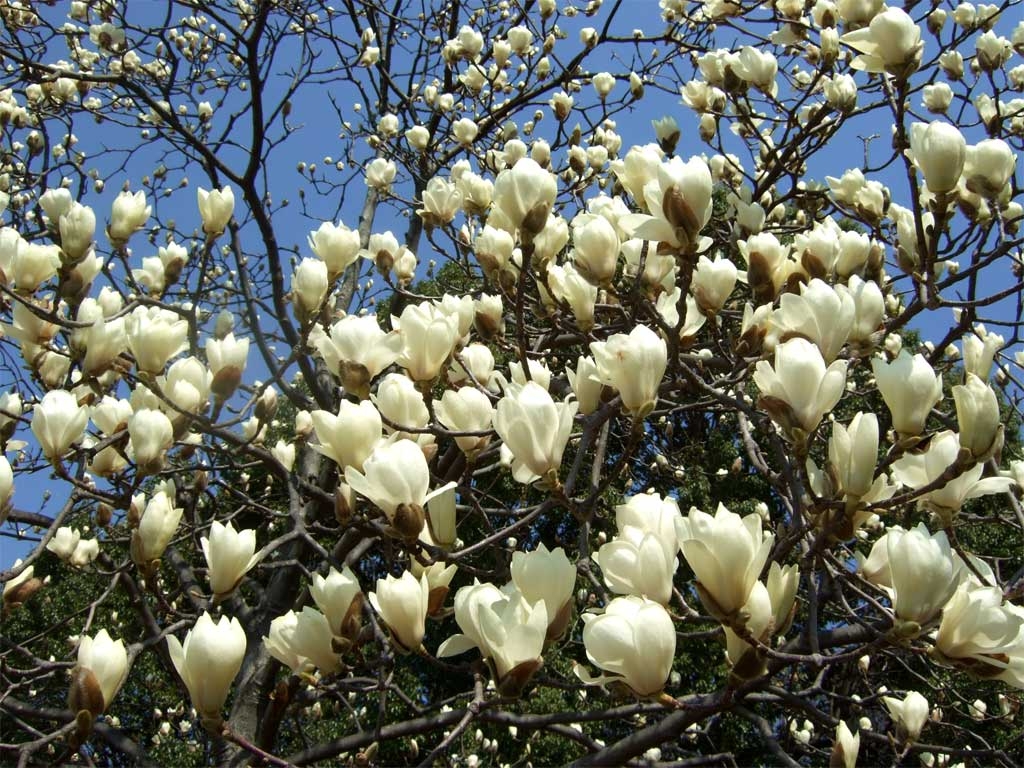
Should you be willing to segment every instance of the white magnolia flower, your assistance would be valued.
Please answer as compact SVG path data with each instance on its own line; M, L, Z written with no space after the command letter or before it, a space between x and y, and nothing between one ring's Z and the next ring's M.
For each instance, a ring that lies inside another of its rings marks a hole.
M418 579L406 570L399 579L390 575L377 581L377 590L368 594L370 603L390 629L393 637L402 652L414 651L421 645L425 632L425 621L428 610L430 588L425 574Z
M873 358L872 367L879 390L891 414L893 426L900 435L916 435L922 432L931 409L942 398L942 380L921 354L912 357L906 350L902 350L892 363L887 363L881 358Z
M644 325L638 325L628 334L615 334L604 342L591 342L590 348L598 369L598 377L602 383L613 387L619 392L625 409L637 419L643 418L657 405L658 390L667 365L667 344L659 335Z
M350 465L345 470L345 479L352 489L369 499L384 512L389 522L403 538L414 540L422 530L425 522L425 508L428 500L454 486L454 481L429 492L430 474L426 459L419 445L411 440L398 439L380 443L362 464L362 470Z
M720 504L714 517L694 507L685 518L680 518L677 523L677 532L682 552L695 575L702 600L711 614L723 621L730 621L746 603L772 548L774 535L763 531L761 517L755 512L742 518Z
M107 710L128 675L128 663L127 652L123 640L113 641L106 629L102 629L94 636L83 635L79 642L77 663L72 673L72 681L69 693L69 708L77 714L80 710L88 710L94 717Z
M483 657L491 661L499 691L505 696L518 696L532 675L540 667L549 623L547 606L543 600L530 604L518 590L502 591L489 584L477 583L458 590L455 600L455 619L464 633L452 636L439 647L438 656L443 657L462 653L475 647L479 649Z
M775 346L775 367L763 360L757 362L753 380L762 393L761 404L778 424L788 431L796 429L812 432L819 424L823 416L837 404L844 390L846 380L847 360L836 360L827 367L819 349L806 339L797 337Z
M345 566L340 573L332 566L326 578L319 574L314 575L310 588L310 593L317 605L327 618L334 636L354 640L357 635L360 624L360 609L362 605L362 592L357 578L349 566Z
M941 478L945 472L957 464L961 448L959 434L945 429L934 436L923 453L907 453L892 464L893 477L899 482L912 489L922 488ZM959 510L965 501L985 495L1003 492L1010 488L1012 479L1004 477L981 478L985 468L983 464L974 464L940 487L927 493L919 500L919 504L927 507L948 523Z
M889 710L891 716L898 727L901 737L906 741L910 743L917 741L924 726L927 722L930 711L930 706L926 698L916 691L910 691L903 700L892 697L883 697L882 701Z
M224 232L233 214L235 200L231 186L225 186L218 190L209 191L201 188L197 189L198 206L203 222L203 231L209 235L218 235Z
M502 449L509 451L513 475L518 482L529 483L539 478L556 479L565 447L572 429L573 418L579 406L576 402L556 403L545 389L535 382L531 381L524 386L510 389L497 405L493 425L504 443Z
M588 659L608 674L593 677L580 666L576 666L576 674L587 684L605 684L618 681L626 685L638 696L654 697L661 693L670 674L675 653L676 637L674 624L664 607L657 603L640 597L631 596L613 599L602 614L585 613L582 617L584 621L583 640Z
M168 635L167 642L170 658L190 693L193 705L207 728L216 731L222 720L222 709L232 684L241 667L247 644L245 630L236 618L223 616L215 623L209 614L204 612L197 621L193 629L188 632L182 644L174 635Z
M41 401L34 407L31 425L32 431L38 441L44 455L52 462L57 462L77 442L82 438L89 419L89 409L79 406L77 398L70 392L59 388L46 393Z
M311 606L305 606L297 615L294 610L271 621L268 636L264 638L264 645L269 653L297 673L311 666L316 667L324 675L337 672L342 668L339 654L334 650L332 630L325 615Z
M208 566L208 577L216 601L221 601L229 597L236 588L245 574L258 563L264 552L256 552L256 532L253 528L236 531L231 523L224 525L215 520L211 526L209 537L202 537L200 541Z
M311 446L315 450L336 462L342 471L347 467L362 468L363 464L383 435L383 423L379 413L371 401L365 400L357 405L346 400L342 400L337 415L321 410L314 411L309 415L319 443Z
M576 569L562 548L550 550L542 543L532 552L517 551L512 555L511 572L512 583L532 606L542 601L547 607L549 622L548 639L554 639L560 636L568 625L572 596L576 580Z

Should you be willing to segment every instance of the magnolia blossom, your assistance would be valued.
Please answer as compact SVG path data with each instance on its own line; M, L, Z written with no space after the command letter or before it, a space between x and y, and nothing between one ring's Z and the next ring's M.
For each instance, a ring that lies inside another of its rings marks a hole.
M777 92L777 85L775 81L778 70L778 63L774 55L768 51L763 51L752 46L744 46L731 60L730 65L734 72L740 79L749 83L768 95L775 96Z
M773 613L772 622L772 634L777 635L784 635L791 626L795 613L795 606L796 595L800 580L800 573L798 564L782 566L777 562L773 562L769 568L768 576L765 585L770 598Z
M139 371L156 374L161 372L169 360L183 350L187 346L188 328L188 321L178 313L158 307L143 307L139 306L127 317L126 328L130 350L135 358Z
M169 367L166 376L157 377L157 383L166 401L160 400L154 404L168 415L176 431L182 429L187 422L187 414L201 412L207 406L213 377L204 364L194 357L188 357L176 361ZM142 387L136 387L133 396L142 391Z
M619 534L611 541L603 545L591 558L601 567L605 582L613 592L646 597L662 604L668 604L672 596L672 581L676 568L675 546L668 552L657 534L627 525L619 528Z
M215 520L211 526L209 537L202 537L200 543L208 565L208 577L216 601L221 601L230 596L237 587L243 577L262 558L263 552L256 553L256 532L253 528L236 531L231 523L224 525Z
M624 158L611 162L611 170L628 194L640 205L646 207L651 213L655 213L650 204L645 202L644 189L647 183L656 179L664 152L657 144L631 147Z
M455 184L436 176L429 181L426 189L423 193L423 208L416 211L428 227L445 225L453 221L463 204L463 197L462 193ZM469 124L476 128L475 123L469 120ZM465 143L472 143L471 139Z
M823 473L809 457L806 464L811 487L817 495L826 497L843 495L846 501L846 513L843 518L845 524L836 526L834 530L839 539L849 538L873 513L857 508L868 503L874 503L891 498L898 489L897 485L891 484L884 473L874 477L879 441L879 432L877 418L874 414L858 412L847 427L835 421L828 447L829 470Z
M438 656L442 657L461 653L474 647L479 648L482 656L491 661L499 691L506 696L517 696L533 674L541 665L549 621L548 608L543 600L531 604L518 590L503 592L488 584L476 584L461 588L455 596L455 610L456 620L464 634L453 635L438 648Z
M829 462L835 473L840 489L849 496L861 497L866 495L872 490L879 439L878 418L872 413L857 412L847 428L837 421L833 426L832 436L829 442Z
M949 193L956 188L963 169L966 156L966 141L959 129L947 123L935 121L930 123L914 123L911 127L910 141L913 158L923 174L928 190L937 194Z
M576 398L580 415L588 415L596 410L600 403L600 398L603 387L599 375L599 370L592 357L580 356L577 360L577 366L575 371L570 368L566 367L566 376Z
M96 218L92 209L75 201L66 213L60 215L58 225L61 238L61 248L72 263L81 261L93 246L93 237L95 232Z
M573 221L573 261L576 267L583 275L596 284L608 284L615 275L620 249L620 239L613 224L602 215L582 214Z
M396 361L402 349L402 336L395 332L388 333L381 328L375 315L348 315L331 326L329 334L311 334L310 341L323 358L331 372L338 376L345 390L363 399L368 396L371 381L381 372Z
M701 158L695 157L685 162L680 157L674 157L658 166L657 176L643 185L643 196L651 216L638 215L630 219L638 224L632 233L633 237L665 243L677 248L691 248L696 249L700 232L710 219L712 208L712 179L707 165Z
M94 717L107 710L128 674L128 663L127 652L123 640L113 641L106 629L102 629L93 637L84 634L79 641L77 663L72 672L72 680L69 692L69 708L75 713L86 709Z
M39 286L53 278L57 273L60 262L60 250L57 246L32 243L21 240L8 269L15 285L21 290L27 293L31 293L37 290Z
M310 233L307 240L313 253L327 265L329 280L337 279L345 270L358 259L361 245L359 231L350 229L341 222L336 225L330 222L325 222L314 232Z
M641 597L630 596L613 599L602 614L585 613L582 617L584 621L583 640L588 660L609 674L593 677L580 666L576 666L576 674L587 684L623 683L637 695L643 697L654 697L661 693L670 674L675 653L676 636L673 622L666 610L660 604Z
M291 283L291 295L297 317L303 322L309 322L320 309L330 288L327 265L319 259L305 258L298 265L293 273Z
M99 375L109 369L128 346L128 339L126 331L126 323L124 318L118 318L114 320L106 320L100 317L83 333L83 342L86 352L82 365L83 371L86 375Z
M547 608L549 622L547 639L552 640L560 636L568 625L572 596L576 578L576 569L562 548L550 550L542 543L532 552L517 551L512 555L511 572L512 582L531 605L543 601Z
M723 308L734 288L738 277L738 271L735 264L730 259L717 257L713 261L702 255L698 260L691 284L691 290L699 308L706 315L713 315Z
M760 403L780 426L789 431L800 429L810 433L817 427L823 416L837 404L843 392L846 379L847 361L838 359L826 367L819 348L805 339L797 337L776 346L774 367L765 360L757 362L753 378L762 393Z
M628 334L615 334L604 342L591 342L590 347L597 366L599 380L619 391L625 409L639 419L651 412L657 403L659 387L667 365L667 346L664 339L644 325L638 325Z
M457 543L456 532L457 512L455 487L447 487L429 500L427 507L427 526L421 534L421 541L427 534L435 546L447 549L452 547Z
M987 198L995 198L1005 188L1013 174L1016 163L1017 156L1006 142L1001 139L985 139L977 144L967 147L963 174L968 190Z
M52 553L63 561L69 560L78 544L81 536L80 532L67 526L62 526L57 529L53 536L46 544L46 550Z
M134 232L143 227L151 214L151 207L146 204L145 192L141 191L133 193L122 191L114 201L107 227L107 237L115 247L123 247Z
M38 201L44 212L51 222L55 222L72 208L74 201L70 190L64 187L49 188L40 196Z
M546 268L546 285L550 290L550 298L542 284L542 297L549 308L554 309L555 300L563 301L569 305L577 324L581 330L590 330L594 324L594 312L598 296L598 288L571 264L562 265L548 264Z
M245 630L236 618L223 616L215 623L208 613L204 612L197 621L193 629L188 632L182 644L174 635L168 635L167 642L170 657L177 671L188 689L193 705L207 728L215 732L222 721L222 709L232 684L241 667L247 644Z
M161 411L150 409L139 409L128 420L127 426L131 441L131 451L140 475L148 475L157 473L163 468L166 451L173 445L173 426L170 419Z
M625 263L623 272L624 276L639 279L644 288L655 293L663 289L670 290L674 288L677 269L675 257L667 253L659 253L654 245L648 241L632 238L625 241L620 248ZM691 286L696 296L697 290L691 282ZM695 281L698 273L694 271Z
M99 556L99 540L95 539L80 539L67 562L72 566L75 568L81 568L93 562Z
M378 579L376 592L369 593L368 598L375 611L379 614L390 630L400 650L404 652L414 651L421 645L425 632L425 621L428 610L430 588L425 574L418 579L410 571L405 571L399 579L389 575L383 579Z
M473 584L460 588L454 597L454 610L456 622L463 633L451 636L441 644L438 650L438 657L457 655L475 648L485 651L486 644L481 629L482 622L479 617L481 610L507 598L507 593L490 583L481 583L478 579L474 579ZM517 589L516 594L521 596Z
M886 537L893 606L894 611L899 619L921 626L927 623L936 616L955 591L960 579L945 531L931 534L922 522L915 528L908 531L890 530Z
M984 326L979 324L972 330L975 331L964 336L962 342L963 361L965 372L974 374L983 381L988 380L996 355L1005 345L1005 339L1001 335L988 331Z
M485 432L490 430L494 414L494 407L487 395L472 387L464 387L457 390L446 390L439 401L434 401L434 410L438 420L444 427L455 432ZM460 449L469 457L473 457L488 445L490 438L486 435L457 435L455 440Z
M956 466L961 450L959 434L947 430L938 433L934 436L923 453L906 453L892 465L893 476L899 482L912 489L922 488L931 484ZM1010 488L1012 479L1004 477L981 478L985 468L983 464L976 464L958 474L943 485L920 498L918 503L934 512L948 525L965 501L985 495L1003 492Z
M332 674L341 670L341 661L338 653L334 650L332 631L324 614L312 607L306 605L297 615L294 610L271 621L268 636L264 638L264 644L267 650L272 656L291 668L295 672L299 672L311 666L317 668L324 674Z
M349 466L359 469L381 439L383 432L383 424L379 413L371 401L365 400L357 405L346 400L341 400L337 415L321 410L314 411L309 415L319 443L310 446L315 450L336 462L342 470Z
M393 323L400 332L403 346L397 361L415 382L430 382L437 377L443 366L452 354L461 336L458 317L447 313L430 303L408 305L403 311L400 319Z
M12 496L14 488L14 481L13 470L6 456L0 455L0 519L4 518L4 512L8 505Z
M960 431L960 439L961 447L969 451L972 457L979 461L988 457L1002 445L1003 427L997 398L994 391L978 377L971 373L967 373L965 385L957 385L952 388Z
M366 185L379 193L386 193L395 179L397 174L397 168L395 163L384 158L378 157L371 161L366 167Z
M758 580L754 584L749 597L740 612L743 630L753 638L762 643L770 641L772 632L774 615L771 595L767 587ZM742 637L731 627L726 626L724 630L726 641L726 658L732 670L732 674L739 679L755 679L765 674L767 670L762 655L757 648Z
M236 340L234 334L230 332L220 339L214 338L209 339L206 344L206 350L209 369L213 377L211 385L211 391L223 400L228 398L234 392L241 380L247 361L249 345L249 339Z
M203 222L203 231L209 235L218 235L224 232L231 218L234 208L234 195L231 186L225 186L218 190L207 191L201 188L197 189L198 206Z
M379 444L362 464L362 470L352 466L345 467L345 479L352 489L369 499L384 512L389 522L403 538L413 540L418 536L425 522L425 505L431 498L455 485L454 481L430 492L430 472L426 460L418 444L410 440L398 439Z
M494 428L503 441L502 452L508 452L514 478L520 483L529 483L539 478L557 481L557 474L578 406L576 402L556 403L545 389L534 381L530 381L525 386L510 388L506 395L498 402L494 419Z
M680 518L676 524L681 549L697 580L698 591L705 606L712 616L728 623L746 603L772 548L774 537L770 532L763 532L761 518L756 512L742 518L720 504L714 517L694 507L685 518Z
M628 497L624 503L615 506L615 517L617 529L621 531L628 526L633 527L656 536L667 553L674 557L679 545L677 533L677 526L682 518L677 502L670 497L663 497L656 493L644 493Z
M496 178L494 186L494 204L513 229L521 229L526 236L534 236L543 229L546 223L557 193L557 184L554 175L540 167L535 161L525 157L509 169L501 171Z
M965 579L945 607L935 640L934 654L939 660L965 668L980 678L997 677L1019 688L1024 688L1024 648L1021 643L1024 635L1024 612L1005 601L1000 587L982 586Z
M858 275L850 275L847 286L838 285L835 290L839 295L847 294L853 301L855 311L854 320L851 326L848 341L864 346L870 345L874 336L882 326L885 315L885 300L877 283L871 280L862 280Z
M886 363L882 358L873 358L872 367L879 390L891 414L893 426L900 435L919 435L924 429L925 423L932 408L942 397L942 377L935 372L922 355L918 354L912 357L906 350L902 350L892 363Z
M410 570L416 578L424 577L428 584L429 593L428 608L428 615L436 616L441 612L449 591L449 585L459 569L454 563L449 565L442 561L438 561L425 565L414 557L410 562ZM420 536L420 541L428 545L435 545L432 539L429 528L424 528Z
M57 389L47 392L33 410L31 429L37 440L44 455L52 462L58 462L71 446L82 438L89 419L89 409L80 407L76 397L66 390Z
M434 436L427 433L405 432L403 428L414 430L427 428L430 419L430 415L422 396L411 379L401 373L392 373L386 375L379 384L376 394L371 395L371 400L378 409L385 424L385 432L389 435L397 434L399 437L426 445L434 442Z
M310 585L310 593L317 605L326 617L333 635L354 642L359 632L361 607L363 602L361 589L355 574L346 565L340 573L332 566L326 578L319 574L315 574Z
M882 701L889 710L891 716L898 727L901 737L910 744L917 741L924 726L927 722L930 711L930 707L926 698L916 691L910 691L903 700L892 697L883 697Z
M43 581L34 576L34 566L30 565L20 570L19 574L3 583L2 601L4 613L19 607L30 597L43 586ZM15 560L12 569L17 570L24 562L19 558Z
M898 77L905 77L917 69L923 49L920 30L912 18L903 9L891 7L872 17L868 26L843 35L839 40L860 53L851 64L853 68L872 73L888 73Z
M294 443L290 443L279 439L271 449L271 456L283 466L285 470L290 472L294 465L296 454L296 447Z
M802 285L800 294L784 293L779 300L779 308L772 315L766 343L770 349L776 345L778 339L799 336L812 341L818 348L826 363L833 362L846 342L855 320L856 306L853 298L849 293L836 290L820 279L814 278L810 283Z
M837 768L856 768L857 761L860 745L860 732L852 733L844 720L840 722L836 729L834 745L830 758L830 766Z
M132 533L130 548L133 561L141 567L146 568L155 561L159 560L174 535L183 513L183 508L174 506L173 491L161 490L153 495L142 513L137 527Z

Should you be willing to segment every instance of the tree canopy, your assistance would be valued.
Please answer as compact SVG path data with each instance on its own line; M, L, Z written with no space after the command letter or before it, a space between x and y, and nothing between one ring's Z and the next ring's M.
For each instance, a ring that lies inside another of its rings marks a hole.
M1024 687L1024 540L1022 188L1017 160L1024 146L1024 31L1019 2L885 5L879 0L649 2L220 0L145 4L0 0L0 375L3 625L0 635L0 759L20 765L824 765L1016 766L1024 761L1019 711Z

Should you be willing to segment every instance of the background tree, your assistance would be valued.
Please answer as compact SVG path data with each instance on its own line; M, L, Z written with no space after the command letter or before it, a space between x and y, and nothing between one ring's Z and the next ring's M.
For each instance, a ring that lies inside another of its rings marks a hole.
M3 298L0 494L5 498L0 750L21 764L79 761L97 764L620 764L632 761L682 764L1018 764L1023 758L1017 712L1024 683L1024 512L1021 507L1021 200L1016 161L1024 125L1019 4L886 7L877 2L629 4L235 2L135 6L112 2L2 3L0 292Z

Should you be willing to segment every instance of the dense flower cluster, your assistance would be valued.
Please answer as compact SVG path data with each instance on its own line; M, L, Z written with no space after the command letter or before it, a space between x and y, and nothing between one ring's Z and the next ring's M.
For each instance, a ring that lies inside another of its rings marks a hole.
M331 37L338 11L303 13L239 1L228 6L237 27L193 14L157 42L108 4L73 3L61 22L13 1L0 10L11 35L66 34L72 60L39 65L42 79L0 92L0 127L13 138L0 179L0 285L10 391L0 396L0 518L43 530L33 551L4 573L4 614L13 614L48 586L33 570L41 558L129 590L141 624L116 640L89 615L68 668L77 748L137 677L141 654L158 654L207 732L257 756L273 747L286 709L378 691L382 734L395 672L424 663L466 683L465 719L413 726L442 751L476 719L564 732L562 721L521 719L508 702L534 690L573 690L581 702L623 696L633 716L681 727L639 731L683 759L684 731L725 713L746 718L773 749L814 749L849 768L863 749L934 757L923 742L936 716L922 682L935 673L1024 691L1024 625L1019 554L989 547L995 537L1022 544L1021 374L1022 198L1018 162L1024 128L1024 78L1024 25L1008 25L1002 6L887 7L881 2L661 2L659 23L693 55L659 68L654 38L589 21L603 5L482 9L420 49L438 77L409 74L409 96L337 108L346 159L299 164L303 213L323 189L363 200L363 210L320 215L300 246L277 190L260 188L272 148L293 131L291 93L271 108L258 61L228 40L266 28L332 48L352 78L398 66L397 41L355 19L357 35ZM162 142L160 168L111 195L61 121L77 114L121 121ZM871 653L906 660L904 693L838 700L831 678L856 658L870 683ZM818 152L850 135L861 111L893 130L888 161ZM695 132L668 116L634 134L623 111L652 87L679 93ZM59 514L19 510L14 486L39 488L44 474L64 489ZM696 465L675 449L678 429L704 448L727 446L729 468ZM354 762L368 765L373 724L337 746L300 755L300 763L366 748ZM209 182L173 211L177 157ZM240 171L226 135L250 119L260 124ZM583 747L616 763L641 754L581 734ZM700 647L723 672L680 670L681 650ZM626 59L600 52L621 38L636 47L635 71L606 72ZM430 690L399 693L411 713L433 713ZM718 49L719 24L744 41L748 21L761 42ZM710 675L714 695L688 689L689 673ZM814 696L779 689L815 674ZM170 63L193 70L181 99ZM1 675L17 703L27 686ZM992 764L1007 755L979 741ZM812 176L827 160L836 175Z

